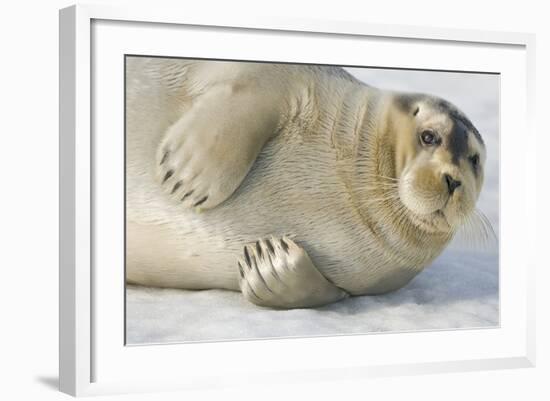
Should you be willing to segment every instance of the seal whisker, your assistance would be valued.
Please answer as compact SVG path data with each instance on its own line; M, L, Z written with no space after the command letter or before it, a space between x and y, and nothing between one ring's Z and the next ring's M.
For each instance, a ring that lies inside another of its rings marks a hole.
M463 220L461 227L457 231L457 240L461 243L468 248L474 249L480 247L484 243L483 234L482 235L483 228L481 227L479 219L472 213L468 214L461 214L460 216Z
M365 186L373 188L380 188L380 186L387 187L398 187L399 183L400 182L392 182L378 181L376 182L371 182L367 184L365 184Z
M379 178L392 181L399 181L399 179L395 177L390 177L382 175L369 173L365 172L362 172L361 175L367 177L375 178Z
M399 196L398 189L397 187L385 187L387 188L381 187L376 188L372 187L360 187L353 191L359 194L362 194L366 196L372 196L373 194L378 195L380 194L385 196L388 195L395 196Z
M482 211L478 209L474 209L474 211L473 215L477 216L483 228L485 237L488 243L497 242L497 237L491 223L487 217Z
M492 225L486 216L478 209L474 209L471 213L465 214L461 213L459 216L460 225L458 228L456 233L457 241L468 248L473 249L487 249L492 247L498 241Z

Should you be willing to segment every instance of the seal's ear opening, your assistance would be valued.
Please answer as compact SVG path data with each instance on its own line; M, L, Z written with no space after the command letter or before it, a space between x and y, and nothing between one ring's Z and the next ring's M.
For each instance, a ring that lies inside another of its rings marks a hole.
M415 116L418 114L422 98L421 95L412 93L406 93L404 94L398 94L395 99L397 107L403 112L409 115Z

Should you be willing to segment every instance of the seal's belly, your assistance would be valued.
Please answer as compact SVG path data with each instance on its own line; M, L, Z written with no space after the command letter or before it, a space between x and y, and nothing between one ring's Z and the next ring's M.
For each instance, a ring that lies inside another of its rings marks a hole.
M196 214L169 200L152 177L128 177L128 181L133 183L127 194L128 236L128 281L141 284L185 288L219 288L238 289L237 261L242 255L243 245L272 235L276 236L289 235L307 251L317 268L333 283L353 293L382 292L376 290L388 276L400 283L389 283L397 288L415 275L405 271L400 273L398 266L388 265L383 253L375 247L369 235L350 203L345 186L338 175L333 151L326 143L320 142L304 144L298 137L288 136L268 143L245 180L236 192L226 201L214 209Z

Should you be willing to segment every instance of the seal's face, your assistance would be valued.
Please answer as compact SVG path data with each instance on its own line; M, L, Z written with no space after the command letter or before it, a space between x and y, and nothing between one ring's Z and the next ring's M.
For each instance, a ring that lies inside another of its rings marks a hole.
M400 109L408 115L404 119L409 123L400 125L407 128L397 135L395 146L399 199L419 223L441 231L455 231L468 217L473 211L481 190L484 176L485 148L480 134L463 113L444 100L428 96L407 99L406 106Z

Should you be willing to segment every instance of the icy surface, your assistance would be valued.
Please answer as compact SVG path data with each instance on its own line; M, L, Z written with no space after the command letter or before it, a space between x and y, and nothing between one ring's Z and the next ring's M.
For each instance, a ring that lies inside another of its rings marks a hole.
M127 343L132 344L281 337L291 337L379 332L489 327L499 325L499 277L497 247L484 251L464 249L463 245L454 243L433 264L402 289L386 295L355 297L322 308L282 311L261 308L247 302L239 293L220 290L192 291L127 286ZM490 220L497 234L499 223L498 201L499 197L498 164L499 79L493 75L371 69L347 69L359 78L374 86L394 90L432 93L453 102L467 114L482 134L488 149L485 185L477 206Z

